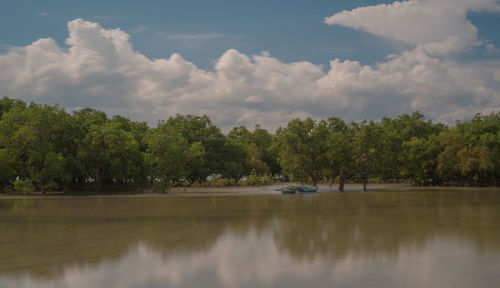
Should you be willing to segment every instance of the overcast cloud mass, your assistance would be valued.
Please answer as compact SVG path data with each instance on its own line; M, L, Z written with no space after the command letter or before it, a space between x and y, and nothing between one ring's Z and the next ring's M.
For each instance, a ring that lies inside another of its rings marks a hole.
M413 48L396 55L389 55L385 61L371 66L362 66L360 62L334 59L325 67L306 62L284 63L265 52L260 55L245 55L231 48L218 58L211 71L202 70L178 54L173 54L167 59L149 59L132 47L128 34L121 30L104 28L98 23L77 19L67 23L69 35L65 42L70 48L61 47L51 38L40 39L25 47L12 48L0 57L0 95L49 104L59 103L71 110L80 107L90 107L154 124L159 120L178 114L206 114L220 127L225 128L240 125L251 127L258 123L271 130L293 118L310 116L320 118L334 115L349 120L372 119L420 110L433 119L446 122L469 117L478 112L486 113L500 110L500 60L461 61L459 55L475 47L496 48L478 38L477 28L466 18L466 12L500 12L500 4L494 0L415 0L359 8L338 13L324 19L325 24L344 26L409 44Z

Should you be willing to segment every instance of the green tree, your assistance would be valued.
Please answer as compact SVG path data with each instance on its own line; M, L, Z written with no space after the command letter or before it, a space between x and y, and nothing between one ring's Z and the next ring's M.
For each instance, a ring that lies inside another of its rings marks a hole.
M360 126L356 127L353 145L353 157L363 185L363 191L367 190L366 186L368 182L369 177L376 176L379 172L382 166L384 148L383 146L382 139L383 131L381 126L373 121L368 122L362 122Z
M246 160L244 163L244 174L248 176L253 169L258 176L267 175L273 172L270 167L270 165L279 167L277 160L277 155L270 149L272 142L272 135L267 132L267 130L261 128L257 125L255 128L254 132L250 132L243 126L235 127L228 133L227 140L240 146L246 153ZM280 170L274 167L276 172Z
M266 165L269 169L269 173L273 176L281 174L281 167L278 161L278 156L279 154L277 150L273 147L272 143L275 136L271 134L265 129L262 128L257 124L253 132L254 142L259 150L262 151L262 155L261 159Z
M9 185L14 181L16 175L16 171L13 168L13 162L6 148L0 148L0 190Z
M149 168L148 171L153 180L163 192L169 187L178 184L188 177L190 166L194 163L202 160L204 153L204 149L200 142L194 142L191 144L185 139L181 137L172 137L164 133L163 129L153 129L145 139L147 146L146 163Z
M219 160L222 164L222 169L220 170L220 174L223 178L232 179L232 184L237 184L239 179L248 174L248 168L246 165L246 150L244 145L235 142L229 141L225 141L223 149L224 153L222 153Z
M457 156L460 151L464 149L465 145L463 135L457 132L444 132L439 135L438 139L443 150L438 156L438 163L437 170L438 172L445 182L454 181L458 181L461 177L461 162Z
M483 184L498 185L500 177L500 112L496 112L487 115L477 114L470 121L457 123L456 128L457 132L463 134L465 146L469 149L467 153L461 153L464 155L471 155L470 159L482 159L482 164L480 169L478 165L471 164L480 160L473 160L468 167L476 167L482 171L476 171L474 177ZM480 154L489 156L493 166L486 163L484 157L479 157ZM487 169L484 167L490 167Z
M292 176L294 180L309 182L316 186L328 164L327 156L328 148L326 144L328 135L328 129L326 121L322 120L317 122L308 117L306 120L294 119L289 122L286 128L282 129L278 129L275 145L279 146L279 161L285 173Z
M227 134L227 140L241 145L243 146L247 146L254 142L254 138L251 132L244 126L240 126L236 127L232 127L234 128Z
M438 157L442 150L436 137L432 137L428 139L423 139L413 138L409 141L405 141L403 144L403 149L404 161L402 169L402 175L405 179L409 179L416 185L435 185L441 183L437 171L438 161Z
M1 119L3 114L9 111L13 105L14 101L11 99L7 97L2 97L4 98L0 99L0 119Z
M171 137L181 137L187 140L189 144L196 142L200 142L204 148L203 160L193 164L190 168L188 179L192 184L194 181L205 182L207 177L212 174L221 174L224 164L221 160L224 156L224 152L225 138L219 128L212 123L208 116L180 115L174 117L170 117L167 121L160 121L158 128Z
M467 184L475 183L476 185L480 185L480 180L487 178L490 173L494 171L494 165L491 159L490 154L488 147L482 146L475 146L470 148L465 147L456 154L460 162L461 174L464 179L465 179Z
M88 132L82 140L77 156L82 164L87 177L95 181L97 191L101 191L103 186L104 182L127 184L141 183L141 180L137 177L141 175L140 170L143 163L143 155L140 153L138 144L131 133L118 129L114 122L107 122L102 125L92 125Z
M72 179L71 173L66 169L67 165L67 160L63 154L62 148L69 144L65 141L71 141L71 131L65 124L70 120L71 116L58 106L53 106L32 104L25 108L21 104L17 108L13 108L3 115L0 125L0 134L2 134L2 144L9 152L12 155L15 162L15 169L20 177L28 178L35 183L40 191L45 194L45 188L49 183L52 188L68 187Z
M341 119L334 117L329 117L328 122L329 134L327 140L326 139L328 148L327 155L329 162L328 174L334 178L338 177L339 181L339 191L344 191L344 186L347 178L353 177L355 173L355 162L353 156L354 135L355 130L348 125Z
M254 171L260 176L264 175L268 175L270 173L270 169L266 162L263 161L263 156L264 154L257 144L253 143L248 146L246 154L246 164L248 168L248 170L253 171Z
M412 141L412 139L417 139L426 140L437 135L445 129L444 125L439 123L435 124L430 120L426 120L424 115L418 111L411 114L403 114L394 119L384 117L379 124L381 127L380 141L381 149L378 153L380 157L377 172L378 176L387 181L394 181L401 178L408 177L408 155L404 154L409 151L403 143Z

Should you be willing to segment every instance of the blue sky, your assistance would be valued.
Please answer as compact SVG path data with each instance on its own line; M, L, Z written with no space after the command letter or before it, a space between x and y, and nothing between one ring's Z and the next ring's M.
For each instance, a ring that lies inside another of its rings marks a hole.
M498 68L500 40L499 3L494 0L414 0L409 2L360 0L339 1L259 0L250 1L220 0L147 1L20 1L3 0L0 12L0 65L18 71L42 69L40 73L30 74L30 83L39 83L28 89L25 85L0 87L1 94L49 104L59 103L71 109L88 106L150 122L178 113L208 114L222 125L255 124L255 118L271 123L269 127L283 124L287 117L324 117L334 114L350 120L388 116L420 110L435 119L445 121L452 118L466 118L476 112L486 112L500 106L499 95L491 92L498 88ZM76 23L72 31L84 31L90 22L99 26L91 33L119 30L129 36L127 40L119 43L111 41L117 34L109 37L117 55L111 55L93 47L101 45L84 36L72 44L65 43L69 33L68 23ZM90 78L83 66L74 67L63 60L70 56L83 63L90 53L70 54L69 49L80 45L97 53L104 68ZM108 65L111 58L124 59L139 54L148 59L150 78L141 78L129 71L131 64L124 60L119 63L120 69ZM222 67L235 68L236 62L249 56L248 69L237 79L242 85L228 88ZM448 83L446 87L430 82L423 90L419 78L401 79L397 75L414 73L416 67L425 62L426 71L416 76L428 77L447 71L439 83ZM301 86L320 85L293 96L287 101L285 94L291 92L279 85L295 77L311 80ZM224 113L207 105L194 109L196 99L224 99L224 103L232 103ZM174 52L182 56L182 64L170 60L170 67L185 67L173 73L171 68L159 71L151 59L169 60ZM55 75L71 68L82 82L62 85ZM35 50L42 53L43 66L27 67L32 62L21 60ZM169 82L172 86L159 85L178 72L187 77L191 86L179 85L183 80ZM257 83L256 79L267 73L274 75L279 72L282 77L281 82ZM272 66L251 58L266 51L265 57L276 60ZM73 97L62 94L89 86L88 80L95 86ZM56 45L36 45L29 51L34 42L46 38L52 39ZM475 79L464 92L460 78ZM127 56L116 47L129 44L133 47ZM11 76L0 73L0 82L13 83ZM103 73L111 78L106 83L94 81L92 77L103 77ZM461 65L478 69L461 73L468 75L457 76L458 71L464 71ZM60 57L48 58L48 52L54 48ZM151 92L136 92L149 82ZM47 75L40 74L56 64L58 68ZM209 85L198 79L214 76ZM104 86L109 95L96 95ZM143 107L133 101L151 101ZM333 69L330 62L336 59L340 62ZM295 62L303 63L300 69L290 64ZM19 76L15 83L29 80ZM131 94L124 98L112 93ZM179 94L169 94L171 90L180 90ZM275 118L267 116L274 113L282 116ZM149 107L156 107L155 113L148 111ZM387 100L388 105L375 105ZM435 59L439 65L429 65ZM300 101L309 96L311 101ZM202 73L194 77L195 70ZM284 108L283 103L293 103ZM436 104L444 105L437 110ZM78 19L85 22L71 22Z
M62 46L67 35L66 23L77 18L98 22L105 27L114 28L118 27L132 35L131 41L137 50L149 57L157 58L166 57L175 52L181 53L187 59L206 69L213 67L213 61L230 48L237 49L246 54L257 54L265 50L285 62L300 61L304 60L319 64L326 64L334 58L355 59L364 63L371 63L382 60L389 54L399 52L405 45L396 41L379 38L363 32L343 27L331 27L323 23L323 18L338 12L369 4L390 3L394 1L342 1L320 0L311 1L297 0L278 1L272 0L239 1L231 0L133 1L18 1L4 0L3 8L0 14L0 37L3 50L11 46L25 46L39 38L52 37Z

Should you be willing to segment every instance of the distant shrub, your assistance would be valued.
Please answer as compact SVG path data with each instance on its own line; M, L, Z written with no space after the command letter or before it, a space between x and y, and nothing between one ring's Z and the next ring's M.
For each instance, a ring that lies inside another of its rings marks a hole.
M153 191L158 192L165 193L169 191L171 186L172 186L170 182L171 181L155 181L153 185Z
M60 189L60 185L57 183L53 181L52 181L48 182L48 183L44 185L44 189L48 191L58 191Z
M246 181L247 183L247 185L252 185L252 186L261 184L260 183L260 177L257 175L255 170L251 170L253 171L248 176Z
M383 183L383 181L381 177L372 177L368 179L368 183L375 184Z
M209 186L215 187L217 185L217 181L218 181L217 175L214 174L209 176L209 181L206 183L210 185L207 186Z
M221 179L217 179L216 184L217 187L224 187L229 186L231 185L231 181L229 179L225 178L219 178Z
M202 187L202 184L198 181L194 181L191 185L191 187Z
M35 188L33 184L31 182L22 180L15 180L13 183L14 192L15 191L17 191L25 193L32 192L36 189Z
M260 177L260 183L263 185L267 185L271 183L272 183L272 179L267 175L264 175Z

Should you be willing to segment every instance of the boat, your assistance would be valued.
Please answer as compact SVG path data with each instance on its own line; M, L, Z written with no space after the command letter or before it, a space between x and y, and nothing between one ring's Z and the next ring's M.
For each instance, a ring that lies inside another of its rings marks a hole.
M309 186L305 185L303 186L287 186L282 188L278 188L277 191L281 191L283 195L284 194L289 194L308 193L313 193L318 191L318 188L314 186Z
M282 192L282 194L295 194L296 192L296 190L289 188L283 188L282 190L278 190Z
M314 186L302 186L302 191L300 192L305 193L313 193L318 191L318 188Z

